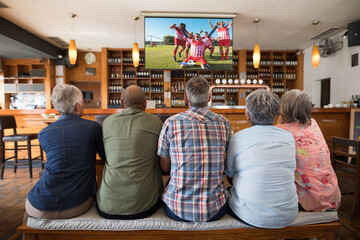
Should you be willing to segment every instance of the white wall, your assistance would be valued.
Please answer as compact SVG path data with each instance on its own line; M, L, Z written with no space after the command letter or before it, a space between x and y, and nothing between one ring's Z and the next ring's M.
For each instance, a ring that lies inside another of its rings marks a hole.
M311 62L312 46L304 50L304 90L311 95L316 108L320 106L320 90L318 80L329 78L331 79L331 86L330 103L335 104L347 99L351 99L351 95L360 95L360 65L351 68L351 55L357 53L360 55L360 46L348 47L348 43L347 39L342 39L341 37L344 32L342 32L332 38L333 42L343 41L343 48L326 58L321 58L318 68L313 68Z

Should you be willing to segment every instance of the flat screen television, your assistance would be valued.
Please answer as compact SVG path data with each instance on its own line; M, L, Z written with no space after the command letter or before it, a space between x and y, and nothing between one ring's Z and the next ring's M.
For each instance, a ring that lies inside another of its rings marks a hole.
M209 70L228 70L233 69L233 25L232 27L233 19L229 18L185 18L163 17L145 17L145 45L145 69L151 69L172 70L176 69ZM205 35L210 33L217 25L217 27L210 37Z

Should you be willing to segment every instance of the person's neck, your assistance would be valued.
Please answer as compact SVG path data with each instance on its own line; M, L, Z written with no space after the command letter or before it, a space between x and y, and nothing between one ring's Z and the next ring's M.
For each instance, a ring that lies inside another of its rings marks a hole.
M143 111L146 109L142 106L138 105L134 105L132 106L124 106L124 109L133 108L138 109Z

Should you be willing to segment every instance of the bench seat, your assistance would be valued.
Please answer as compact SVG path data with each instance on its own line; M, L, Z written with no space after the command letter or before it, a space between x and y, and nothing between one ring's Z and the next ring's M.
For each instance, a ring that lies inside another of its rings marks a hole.
M97 214L95 205L91 209L82 215L71 219L38 219L29 217L27 224L20 226L18 230L21 233L25 233L26 239L106 239L212 239L265 239L288 238L295 238L316 237L326 239L334 239L336 229L340 228L337 212L314 213L300 211L291 226L279 229L262 229L250 227L238 221L227 214L220 220L212 222L195 223L179 222L173 220L167 217L163 208L161 208L151 216L140 220L111 220L103 218Z

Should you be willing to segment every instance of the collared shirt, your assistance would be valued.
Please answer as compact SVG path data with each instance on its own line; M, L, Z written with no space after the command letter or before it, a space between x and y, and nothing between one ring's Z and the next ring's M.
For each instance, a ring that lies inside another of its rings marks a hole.
M105 160L105 155L103 146L101 126L96 122L83 119L73 113L68 115L63 115L56 121L39 132L38 139L46 154L47 160L46 171L28 194L28 200L36 209L47 211L57 211L66 210L80 205L96 193L97 188L95 171L96 153L98 152L101 158Z
M170 181L163 195L163 201L176 215L185 220L201 222L210 220L223 207L227 200L228 193L223 182L224 160L228 141L230 137L230 125L227 119L222 116L209 111L206 107L202 108L198 108L192 107L187 111L171 117L165 122L160 135L158 147L158 155L164 157L170 157L171 161Z
M308 211L315 211L317 212L329 210L336 210L340 207L341 199L341 195L336 174L331 165L330 152L323 135L318 125L313 118L310 126L305 126L296 122L277 125L278 127L288 131L295 137L297 151L296 154L297 167L296 165L295 179L299 201L302 207Z
M97 194L97 202L99 209L103 212L114 215L129 215L141 213L154 206L163 191L163 187L161 174L158 157L156 153L157 149L157 142L162 126L162 122L158 117L135 108L128 108L121 112L111 115L104 120L103 127L103 134L105 150L107 158L104 168L102 182L99 190Z
M294 173L296 165L295 156L295 142L293 136L288 132L273 126L256 125L236 133L232 136L229 143L225 168L225 172L227 176L233 178L233 185L230 192L229 202L229 206L238 217L244 221L256 227L269 228L281 228L290 224L296 217L298 210L298 199L294 179Z

